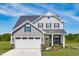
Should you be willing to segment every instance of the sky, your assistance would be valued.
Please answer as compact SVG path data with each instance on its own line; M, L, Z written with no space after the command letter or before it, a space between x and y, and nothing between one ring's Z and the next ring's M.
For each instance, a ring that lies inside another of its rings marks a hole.
M52 13L59 16L61 20L62 19L64 22L64 28L67 33L79 33L79 4L75 3L70 3L72 4L66 3L47 3L43 4L39 3L40 4L36 3L25 3L27 4L20 3L16 4L18 3L13 4L11 3L7 4L9 3L0 3L0 34L7 33L11 31L14 26L21 15L42 15L49 11L50 9L51 13Z

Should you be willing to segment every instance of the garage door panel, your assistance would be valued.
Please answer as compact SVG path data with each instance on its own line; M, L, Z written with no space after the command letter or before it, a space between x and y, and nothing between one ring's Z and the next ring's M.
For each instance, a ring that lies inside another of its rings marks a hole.
M15 39L15 48L41 48L41 39L25 39L27 40L20 39L22 40Z

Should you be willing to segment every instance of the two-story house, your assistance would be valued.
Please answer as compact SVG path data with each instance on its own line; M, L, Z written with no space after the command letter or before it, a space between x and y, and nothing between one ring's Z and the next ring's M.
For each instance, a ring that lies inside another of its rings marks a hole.
M41 44L46 44L48 48L49 47L50 47L54 45L55 44L62 44L64 48L65 46L65 33L67 32L65 32L63 27L64 23L63 22L58 16L51 13L52 12L47 12L46 14L38 16L34 15L36 16L21 16L15 25L11 33L11 43L13 47L14 45L14 48L41 48Z

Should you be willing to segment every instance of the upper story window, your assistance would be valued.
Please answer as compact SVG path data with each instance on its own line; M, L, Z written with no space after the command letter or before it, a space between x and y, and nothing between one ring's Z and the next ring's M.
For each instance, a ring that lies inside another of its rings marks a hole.
M28 23L25 27L25 32L31 32L31 27Z
M43 28L43 23L38 23L38 27L41 28Z
M54 28L59 28L59 23L54 23Z
M46 23L46 28L51 28L51 23Z

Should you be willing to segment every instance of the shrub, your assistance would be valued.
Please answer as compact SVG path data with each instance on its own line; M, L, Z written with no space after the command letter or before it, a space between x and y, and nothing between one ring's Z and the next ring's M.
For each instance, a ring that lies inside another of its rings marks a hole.
M41 48L44 49L46 49L46 45L45 44L41 44Z
M51 47L52 52L53 51L56 51L62 48L64 46L61 44L55 44L55 45Z
M56 44L53 46L60 48L64 47L63 46L62 44Z

